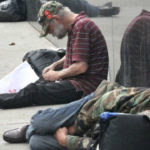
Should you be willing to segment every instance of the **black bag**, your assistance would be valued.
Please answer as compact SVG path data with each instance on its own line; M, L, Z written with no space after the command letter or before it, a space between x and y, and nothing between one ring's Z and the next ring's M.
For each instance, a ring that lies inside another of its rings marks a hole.
M100 150L150 150L150 121L148 118L148 117L140 115L122 114L113 114L112 112L112 115L107 115L107 119L101 115L100 124L100 133L99 146Z
M65 54L65 50L64 49L60 49L57 51L44 49L40 49L38 50L34 50L27 53L25 55L23 58L23 61L26 61L24 60L28 61L28 62L34 70L39 77L41 77L42 72L44 68L50 65L54 62L62 58Z
M1 21L6 22L6 21L8 22L17 21L21 21L26 19L26 9L25 0L4 0L6 1L1 1L0 4L0 21L3 22Z

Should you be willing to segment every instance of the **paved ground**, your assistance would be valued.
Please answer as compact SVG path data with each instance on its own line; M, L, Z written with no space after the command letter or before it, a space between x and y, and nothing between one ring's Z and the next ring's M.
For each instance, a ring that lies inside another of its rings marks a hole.
M21 63L22 58L25 53L31 50L34 50L42 48L51 48L56 49L56 47L51 44L48 40L44 38L40 39L39 37L39 33L27 22L21 22L17 23L0 23L1 44L0 45L0 70L1 68L0 74L0 78L1 78L8 73L14 69L17 65ZM2 140L2 133L6 130L22 126L23 125L29 123L29 120L32 115L40 109L44 109L48 107L49 106L45 107L33 107L21 109L4 110L0 110L0 150L20 150L27 150L29 149L27 145L21 144L15 144L11 145L6 143ZM10 46L11 43L15 43L15 45Z
M17 23L0 23L0 51L0 79L9 72L16 66L21 63L21 60L24 54L28 51L43 48L57 48L53 45L58 45L60 47L65 47L65 40L59 42L55 39L51 38L53 44L52 44L45 38L41 39L38 37L39 33L29 24L26 22L21 22ZM108 45L110 60L110 74L111 80L113 80L118 69L120 64L120 45L123 33L129 23L134 17L138 15L143 8L150 8L150 0L122 0L124 1L118 0L114 0L115 4L121 7L121 13L116 17L110 18L112 17L104 18L92 18L100 27L102 31L106 38ZM8 144L2 140L2 135L5 130L8 130L13 128L20 127L25 124L29 123L30 118L36 111L40 109L44 109L50 107L57 107L55 106L46 106L42 107L32 107L19 109L5 110L0 110L0 150L29 150L28 144ZM98 0L92 0L98 4L102 4L97 2ZM12 46L9 45L13 42L16 44ZM106 2L106 0L102 0L102 3Z

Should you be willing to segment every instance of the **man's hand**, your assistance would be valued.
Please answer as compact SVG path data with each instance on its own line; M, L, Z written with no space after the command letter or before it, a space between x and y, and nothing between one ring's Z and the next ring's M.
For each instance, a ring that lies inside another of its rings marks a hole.
M52 64L49 66L45 68L44 69L42 73L42 75L46 73L51 70L54 70L56 66L54 62L53 64Z
M65 127L61 128L60 128L56 131L55 136L56 139L60 145L66 147L66 137L68 133L68 129Z
M57 69L58 70L62 69L63 67L64 62L65 58L65 55L64 57L57 61L53 63L49 66L45 68L44 69L42 73L42 75L46 73L51 70L53 70L53 71Z
M58 65L57 66L58 62L54 63L52 63L54 64L45 69L44 70L42 75L45 80L48 81L54 81L66 78L70 78L71 77L77 76L86 72L88 68L88 64L85 62L76 62L71 65L67 68L63 69L59 71L55 71L54 68L56 69Z
M44 74L42 74L42 77L45 79L43 80L49 81L53 81L51 82L58 80L59 80L59 72L57 71L50 70Z
M72 126L68 127L68 133L71 135L75 134L75 128L73 124Z

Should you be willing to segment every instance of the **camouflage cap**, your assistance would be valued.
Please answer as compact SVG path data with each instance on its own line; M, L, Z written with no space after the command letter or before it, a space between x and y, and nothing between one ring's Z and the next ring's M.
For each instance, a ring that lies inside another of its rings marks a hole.
M42 26L42 30L40 34L41 37L46 36L48 33L48 29L49 25L52 20L52 16L58 13L58 11L64 6L58 2L54 1L50 1L42 5L39 11L38 17L38 21Z

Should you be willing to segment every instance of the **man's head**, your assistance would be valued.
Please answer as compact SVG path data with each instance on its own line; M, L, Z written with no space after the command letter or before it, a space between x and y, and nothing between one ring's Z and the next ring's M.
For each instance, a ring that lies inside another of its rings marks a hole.
M66 11L69 11L69 9L65 7L63 7L63 5L58 2L54 1L49 1L51 2L48 2L42 5L39 11L38 18L38 20L42 27L41 36L45 36L49 33L53 35L54 36L55 36L60 39L64 37L67 33L67 31L64 26L63 22L63 18L65 14Z

